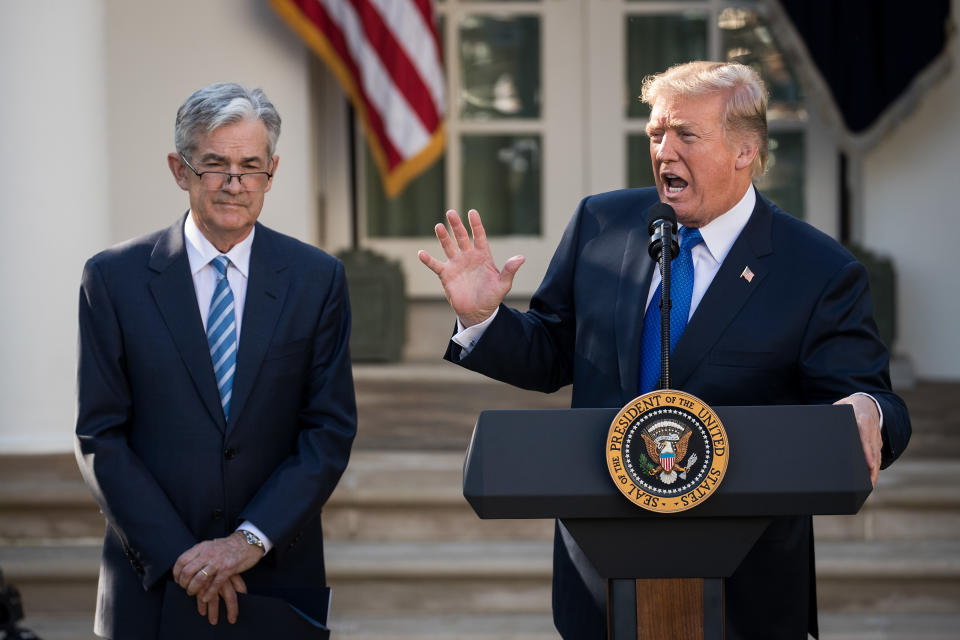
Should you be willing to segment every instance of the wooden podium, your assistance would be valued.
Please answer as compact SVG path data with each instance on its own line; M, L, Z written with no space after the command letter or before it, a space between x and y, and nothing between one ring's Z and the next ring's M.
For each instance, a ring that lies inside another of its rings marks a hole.
M652 513L635 506L618 491L608 473L603 450L609 426L619 409L485 411L479 416L466 457L463 476L463 494L480 518L559 518L601 576L608 580L608 624L612 640L664 638L661 615L665 608L656 598L667 599L673 621L667 637L723 639L723 579L731 575L775 516L856 513L873 490L851 406L821 405L817 406L713 407L727 430L731 456L723 483L709 499L693 509L675 514ZM666 540L684 550L684 554L642 554L635 550ZM684 622L685 637L675 623L678 610L695 611Z

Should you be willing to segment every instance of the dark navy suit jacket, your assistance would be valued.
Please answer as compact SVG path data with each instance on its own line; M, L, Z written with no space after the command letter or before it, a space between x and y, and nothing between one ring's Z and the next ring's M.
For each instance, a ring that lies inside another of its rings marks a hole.
M190 271L181 218L169 228L104 251L87 261L80 284L77 449L81 470L107 520L100 578L95 631L109 638L150 638L159 630L170 569L180 555L199 541L227 535L242 521L251 520L276 546L259 564L243 575L252 593L291 589L305 602L325 602L326 592L320 512L345 468L357 423L348 345L350 317L345 278L340 262L319 250L257 224L252 250L230 417L225 422Z
M672 358L672 385L715 405L829 404L854 392L867 392L877 399L883 411L883 465L888 465L906 448L911 427L904 402L890 390L887 350L876 333L866 272L836 241L782 211L758 193L756 206L676 345ZM471 352L461 360L461 349L452 342L445 357L468 368L520 387L549 392L571 383L573 407L621 407L639 394L640 331L654 264L647 252L646 210L658 200L655 188L618 191L587 197L578 205L527 313L503 307ZM817 630L811 518L780 518L766 531L734 576L727 580L727 638L806 638L807 630ZM605 587L570 537L559 526L555 541L554 618L566 639L605 639ZM746 266L755 274L750 281L740 276ZM777 455L790 455L787 442Z

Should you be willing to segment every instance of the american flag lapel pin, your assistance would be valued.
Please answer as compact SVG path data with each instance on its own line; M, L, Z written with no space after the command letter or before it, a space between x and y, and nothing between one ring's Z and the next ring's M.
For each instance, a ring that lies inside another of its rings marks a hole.
M749 283L753 280L754 274L749 266L745 266L743 271L740 276L740 277L744 279Z

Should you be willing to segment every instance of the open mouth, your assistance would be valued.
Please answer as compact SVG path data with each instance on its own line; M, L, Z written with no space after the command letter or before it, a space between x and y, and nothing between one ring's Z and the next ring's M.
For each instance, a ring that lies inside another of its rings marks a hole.
M675 194L682 192L688 185L686 181L672 173L666 173L662 175L662 180L666 193Z

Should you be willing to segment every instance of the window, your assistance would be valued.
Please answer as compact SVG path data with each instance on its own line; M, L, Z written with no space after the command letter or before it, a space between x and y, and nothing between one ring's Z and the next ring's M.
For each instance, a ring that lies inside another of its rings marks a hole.
M447 145L445 156L394 200L386 199L361 135L357 136L361 244L403 263L409 296L437 297L441 292L435 277L415 259L418 248L440 253L432 231L447 209L480 210L498 265L517 253L529 258L515 280L513 295L526 296L536 288L578 200L589 193L653 184L645 126L649 112L638 99L643 76L692 59L736 60L757 67L772 93L769 106L770 152L767 175L755 181L762 192L786 210L835 235L838 224L836 147L805 96L774 29L770 7L761 0L441 0L436 4L444 52L448 90ZM325 229L334 229L331 245L342 247L349 197L328 185ZM323 156L328 175L340 176L345 151L335 139ZM343 135L326 124L326 139ZM339 102L342 111L342 93L326 92Z
M629 186L650 186L654 185L648 150L648 139L642 131L649 113L648 107L638 101L643 77L678 63L695 59L713 59L740 62L754 67L764 79L770 92L768 111L770 151L766 176L754 180L758 188L787 211L802 218L804 214L804 183L806 111L800 86L786 58L778 48L764 14L764 6L758 3L701 3L703 8L680 7L679 11L663 13L661 9L639 12L634 8L629 9L624 17L626 37L625 58L627 94L631 97L627 106L628 128L626 181ZM719 55L710 55L710 40L719 47Z
M387 200L361 134L357 136L361 191L361 243L403 262L410 295L437 296L440 292L435 276L416 261L416 251L424 247L436 255L440 251L433 236L433 225L444 220L444 212L452 207L464 215L470 207L480 211L498 263L520 252L530 259L515 281L514 293L529 294L539 281L576 201L582 194L582 137L569 132L583 126L578 103L564 93L580 83L578 48L569 49L571 29L576 44L581 0L520 1L446 0L436 3L448 85L447 147L444 159L416 179L397 199Z

